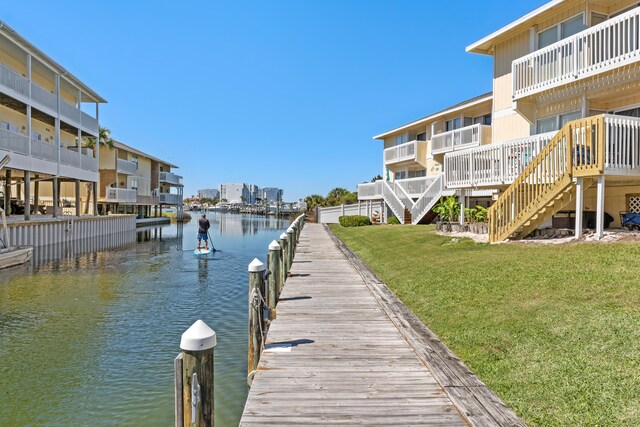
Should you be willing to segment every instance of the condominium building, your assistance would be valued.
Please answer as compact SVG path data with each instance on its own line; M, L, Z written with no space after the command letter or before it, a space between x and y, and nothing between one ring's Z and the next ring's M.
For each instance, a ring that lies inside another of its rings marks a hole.
M246 184L248 191L249 196L246 202L246 203L250 204L254 204L257 203L259 196L260 198L260 193L261 189L257 185L251 184Z
M219 199L220 197L220 193L218 189L202 189L197 191L197 197L200 198Z
M396 216L409 218L415 223L422 221L443 194L457 194L463 205L479 191L485 191L494 202L489 211L491 241L524 237L536 228L543 226L559 211L574 212L576 234L580 235L584 226L595 227L598 236L602 236L606 217L613 217L612 226L620 226L626 212L640 212L640 91L640 30L640 7L633 1L600 1L554 0L469 46L466 51L492 56L494 60L493 94L489 109L491 129L482 132L482 141L473 146L465 145L473 123L461 117L457 136L439 136L434 127L429 134L429 117L377 136L385 141L383 181L359 186L360 200L383 199ZM443 173L411 192L402 181L413 175L435 171L438 163ZM436 157L444 144L447 150L442 158Z
M112 147L100 146L100 166L99 213L134 213L143 217L155 215L164 205L182 209L183 189L183 177L172 172L177 166L134 148L118 141L113 141Z
M241 183L226 183L220 185L220 200L225 201L229 203L248 203L250 199L250 193L247 184Z
M20 212L28 220L33 213L46 212L56 216L62 213L63 195L67 205L72 206L75 214L79 215L84 212L83 199L88 208L87 212L95 213L99 153L94 148L99 129L98 122L99 103L107 102L92 89L0 20L0 160L8 155L11 159L2 171L2 196L5 212L16 214ZM94 199L87 204L89 196Z
M277 203L283 201L283 190L278 188L272 187L266 187L261 189L260 194L260 199L269 203Z

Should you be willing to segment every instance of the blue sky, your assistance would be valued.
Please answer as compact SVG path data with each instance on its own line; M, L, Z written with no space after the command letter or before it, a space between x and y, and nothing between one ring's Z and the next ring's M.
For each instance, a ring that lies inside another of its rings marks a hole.
M382 157L381 142L371 140L372 136L474 96L491 91L492 61L489 57L465 53L465 47L541 5L544 1L522 2L489 0L452 2L355 0L283 1L75 1L29 1L28 14L24 2L3 3L1 19L107 99L109 103L101 107L101 124L111 129L114 138L176 164L185 179L185 195L194 194L198 188L212 188L223 182L244 182L284 188L286 200L296 200L312 193L325 194L336 186L351 188L381 172Z

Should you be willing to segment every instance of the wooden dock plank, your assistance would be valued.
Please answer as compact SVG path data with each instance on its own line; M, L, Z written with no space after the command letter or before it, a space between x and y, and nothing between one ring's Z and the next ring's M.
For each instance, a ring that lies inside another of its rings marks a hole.
M277 318L272 323L240 424L244 426L267 425L395 425L464 426L468 424L441 385L418 357L396 326L385 313L359 273L321 225L307 224L302 233L293 266L277 307Z

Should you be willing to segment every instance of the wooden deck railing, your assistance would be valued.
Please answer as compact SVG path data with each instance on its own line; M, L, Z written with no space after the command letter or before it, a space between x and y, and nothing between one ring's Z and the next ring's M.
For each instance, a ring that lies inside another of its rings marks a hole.
M606 140L605 127L605 116L601 115L582 119L567 123L541 151L489 209L489 238L491 242L505 240L515 233L544 209L554 209L554 200L571 185L573 177L598 175L604 173Z

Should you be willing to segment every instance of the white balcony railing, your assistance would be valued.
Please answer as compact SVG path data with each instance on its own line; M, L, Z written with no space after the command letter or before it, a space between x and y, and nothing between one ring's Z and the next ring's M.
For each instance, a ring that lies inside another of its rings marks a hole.
M429 186L416 201L411 209L412 223L417 225L422 219L435 205L443 194L444 186L443 174L441 174L433 180Z
M108 202L131 203L135 203L137 200L137 190L133 189L116 188L106 187L106 201Z
M438 134L433 136L431 142L431 150L432 154L439 154L457 150L464 149L490 142L491 136L491 126L479 124L469 126Z
M610 173L617 174L627 174L633 171L636 175L640 166L640 118L611 115L605 115L606 136L607 140L605 160L605 167Z
M4 65L0 64L0 85L11 90L20 94L23 96L28 97L28 90L29 84L27 79L15 71Z
M395 181L398 185L402 187L405 192L411 197L415 198L420 196L431 184L435 178L433 177L420 177L418 178L414 178L399 180Z
M0 129L0 149L8 151L25 155L28 155L29 151L28 141L28 137L5 129Z
M56 105L57 103L57 97L49 91L45 89L37 84L32 82L31 85L31 99L42 106L46 107L55 112L57 109Z
M557 132L544 133L498 144L492 144L452 153L446 154L444 167L446 188L460 188L477 187L507 184L513 182L529 163L553 137Z
M138 168L138 164L135 162L123 159L118 158L117 161L117 172L120 173L126 174L133 175L137 174Z
M627 12L523 57L512 61L513 85L513 98L517 99L582 78L602 73L640 60L640 7Z
M57 112L57 96L33 81L29 84L29 80L17 72L0 63L0 87L5 90L8 89L27 98L29 97L29 86L31 87L31 100L40 105L49 109L51 113ZM74 105L62 100L60 104L60 115L63 120L72 122L71 124L82 126L90 131L98 133L98 121L93 117L83 112Z
M160 203L164 204L175 205L181 205L182 203L182 196L178 194L164 193L159 192L161 193L156 193L159 198Z
M80 165L81 169L96 172L98 172L98 160L94 157L83 154L81 154L80 161L81 159Z
M400 221L400 223L404 223L405 203L396 193L393 188L393 184L382 180L382 192L383 198L385 202Z
M161 183L165 183L173 185L183 185L183 177L169 172L159 172L159 180Z
M358 185L358 200L373 200L382 199L382 180L379 180L372 183L367 183Z
M51 161L53 162L57 162L57 149L54 145L35 139L31 141L31 156L33 157Z
M80 158L78 152L66 149L67 148L62 148L60 152L60 163L63 164L79 168L80 166Z
M419 144L426 144L426 141L413 141L385 149L384 152L384 161L385 165L407 161L416 161L418 156L419 148Z

